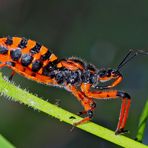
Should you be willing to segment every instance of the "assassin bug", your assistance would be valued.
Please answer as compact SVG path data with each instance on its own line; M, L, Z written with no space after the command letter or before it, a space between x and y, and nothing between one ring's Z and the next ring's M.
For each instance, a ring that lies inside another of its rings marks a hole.
M138 54L148 54L148 53L141 50L130 50L119 65L118 65L117 69L97 69L94 65L85 63L85 62L78 58L73 57L62 59L58 59L54 53L50 50L44 46L32 40L19 37L11 37L7 36L9 37L0 38L0 68L6 66L12 69L12 73L9 79L11 80L15 73L16 72L28 78L36 81L42 83L49 85L62 87L71 92L80 102L84 108L84 111L80 112L79 111L79 115L86 114L86 117L82 120L73 124L76 126L90 120L93 116L93 110L95 109L96 105L93 99L102 99L121 98L122 102L119 120L115 134L120 134L126 132L124 129L128 115L129 110L131 101L130 95L125 92L116 90L112 90L112 88L119 84L122 80L122 75L119 70L128 62L132 59ZM103 86L99 86L100 84L110 80L114 80L111 85Z

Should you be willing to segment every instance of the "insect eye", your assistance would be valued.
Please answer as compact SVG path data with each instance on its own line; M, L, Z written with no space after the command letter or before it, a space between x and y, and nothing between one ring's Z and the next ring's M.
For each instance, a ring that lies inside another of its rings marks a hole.
M119 74L120 73L116 70L112 70L111 74L114 76L118 76Z
M106 73L106 76L109 77L110 77L112 73L112 69L108 69Z
M109 73L108 71L106 74L107 77L110 77L111 75L110 71Z

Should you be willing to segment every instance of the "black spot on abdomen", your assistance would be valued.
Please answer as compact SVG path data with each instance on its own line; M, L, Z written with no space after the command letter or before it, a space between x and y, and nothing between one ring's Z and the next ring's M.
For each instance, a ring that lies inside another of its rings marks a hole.
M41 60L44 60L42 61L49 59L52 53L51 53L49 49L48 50L45 54L41 56Z
M22 39L18 45L18 47L22 48L21 49L25 48L28 42L28 40L24 38L22 38Z
M37 44L32 48L30 49L30 53L33 54L39 53L40 51L41 45L39 43L35 43Z
M20 59L21 55L22 54L20 49L15 49L17 50L12 50L10 51L10 55L12 59L12 60L16 61Z
M13 43L13 41L12 37L8 36L5 42L6 45L12 45Z
M39 71L43 64L40 60L37 60L33 62L32 65L32 71L35 72Z
M31 63L33 59L33 57L31 55L27 54L23 54L21 58L21 64L24 66L28 66L30 63L31 65Z
M8 48L4 47L1 47L0 45L0 54L7 54L8 52Z

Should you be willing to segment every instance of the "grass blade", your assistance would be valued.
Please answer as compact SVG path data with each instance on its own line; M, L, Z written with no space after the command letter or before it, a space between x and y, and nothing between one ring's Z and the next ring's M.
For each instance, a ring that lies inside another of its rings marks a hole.
M142 142L144 135L144 133L146 125L148 118L148 100L147 100L141 115L140 118L139 122L137 135L136 138L137 141Z

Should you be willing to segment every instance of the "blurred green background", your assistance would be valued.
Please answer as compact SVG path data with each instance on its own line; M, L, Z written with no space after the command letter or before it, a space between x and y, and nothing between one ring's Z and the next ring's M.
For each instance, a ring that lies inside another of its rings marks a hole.
M20 36L33 39L43 44L54 51L57 56L62 58L72 56L80 57L88 62L95 64L98 68L107 67L115 68L123 58L130 48L148 50L148 0L111 0L113 1L105 0L41 0L0 0L0 33L2 37L7 35L14 36ZM0 133L11 141L16 147L23 148L68 148L83 147L87 148L91 147L112 148L120 147L104 140L84 132L76 128L73 132L70 132L71 126L58 120L20 104L15 102L12 102L2 96L0 99ZM130 130L128 137L135 138L137 132L137 128L139 117L148 96L148 57L144 56L139 56L131 62L125 67L122 70L124 78L123 82L116 89L127 91L132 97L132 103L129 116L127 123L126 128ZM81 106L71 94L62 89L42 85L27 79L21 76L16 75L13 80L16 84L45 99L54 104L60 101L60 106L63 108L75 113L82 110ZM117 125L121 102L118 98L117 100L97 101L97 107L93 121L101 125L110 129L115 130ZM11 72L8 68L3 68L2 71L4 75L9 76ZM145 132L144 143L148 145L148 127Z

